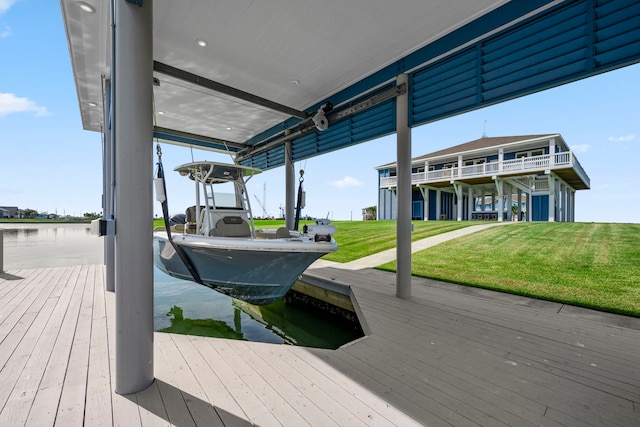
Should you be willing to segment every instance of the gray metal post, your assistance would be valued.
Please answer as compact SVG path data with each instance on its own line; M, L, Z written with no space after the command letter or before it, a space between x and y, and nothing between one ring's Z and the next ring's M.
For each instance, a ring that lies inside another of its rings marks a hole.
M116 48L115 87L116 151L115 155L116 167L115 176L117 185L115 195L116 209L115 296L116 326L115 359L116 378L115 391L119 394L129 394L138 392L149 386L154 379L153 336L153 256L152 233L153 114L152 101L153 74L152 47L152 0L145 0L141 7L126 1L116 1Z
M397 203L398 207L397 222L397 252L396 295L400 298L411 298L411 204L412 200L411 173L411 130L408 124L408 91L396 98L397 155ZM397 77L397 85L408 84L408 74L402 74Z
M114 140L111 128L107 128L109 121L111 106L111 80L107 80L105 86L105 97L108 101L108 105L104 105L104 124L105 122L104 136L105 142L103 156L103 189L104 193L103 198L104 202L103 213L103 219L108 220L112 220L114 215L113 208L113 182L114 178L113 173L114 150L113 148ZM105 276L105 290L111 292L115 292L115 235L109 234L104 237L104 254Z
M291 159L291 142L289 141L285 143L285 208L286 228L292 231L295 221L295 187L296 182L295 179L295 170L294 165Z

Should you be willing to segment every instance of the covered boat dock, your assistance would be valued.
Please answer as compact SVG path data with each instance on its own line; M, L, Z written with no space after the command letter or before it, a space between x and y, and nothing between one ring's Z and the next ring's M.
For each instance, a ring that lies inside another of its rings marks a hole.
M204 392L180 374L164 371L177 365L165 352L177 351L171 342L194 342L186 337L169 338L153 333L152 220L152 139L236 153L237 163L264 169L286 167L287 218L291 220L294 203L293 162L396 132L398 174L397 275L383 277L380 291L366 290L400 311L383 313L382 330L399 321L406 326L419 318L428 323L448 318L440 337L451 345L442 356L461 369L496 372L490 378L470 374L463 386L475 394L445 403L439 401L453 385L445 378L436 385L438 369L430 371L422 361L413 361L413 355L425 353L432 343L417 329L399 335L403 345L425 345L387 360L384 349L403 348L387 341L364 358L350 354L376 341L369 339L320 359L332 366L323 378L348 379L357 396L376 396L367 406L385 411L380 399L423 422L444 423L447 415L461 414L453 424L513 424L502 406L520 408L517 417L541 416L561 423L565 412L559 413L553 401L566 402L573 418L584 412L595 416L581 421L599 423L592 408L604 408L607 418L617 407L621 426L638 414L636 371L628 359L637 353L635 330L578 325L573 329L565 328L565 317L531 314L520 338L502 336L526 309L510 309L516 318L507 320L492 301L477 319L473 307L434 318L422 312L437 309L411 276L411 128L461 113L618 68L640 61L640 5L633 0L524 1L368 2L366 7L354 2L174 2L154 0L114 0L110 2L61 0L84 129L104 133L104 211L109 233L105 238L105 288L115 294L93 293L115 301L86 314L104 324L90 334L92 348L109 349L109 357L89 352L87 384L70 393L88 393L86 414L107 425L110 401L113 417L168 415L173 399L159 399L163 391L207 410L226 405L191 398ZM274 377L266 381L250 373L234 402L272 411L309 407L296 390L308 398L317 388L312 380L305 389L287 380L276 391L266 386L284 373L269 371ZM588 355L613 354L599 362L612 369L600 379L569 352L565 341L576 335L597 351ZM499 391L498 400L513 398L513 402L482 410L489 382L501 372L513 386ZM562 358L524 361L517 349L530 339L542 339L526 348L562 352ZM14 347L22 357L10 375L21 375L20 365L36 347ZM534 397L525 390L543 370L549 382L541 382ZM368 366L379 368L381 377L357 374ZM417 404L409 401L416 388L428 399ZM71 280L45 273L47 282L64 284ZM514 369L540 369L535 374L507 375ZM479 335L494 343L473 346ZM429 401L437 414L417 408ZM48 310L54 310L58 299L43 301ZM229 377L224 385L231 387L242 377ZM265 352L276 355L289 349L267 348ZM92 285L97 285L102 268L96 269ZM21 280L35 283L42 272ZM432 401L424 386L441 396ZM417 317L405 318L407 308L413 308ZM323 413L330 414L333 406L320 404ZM477 357L457 360L462 351ZM549 386L565 392L560 395L548 392ZM220 393L215 399L227 399L234 394ZM38 316L39 311L26 308L28 316ZM221 343L219 351L239 344ZM182 364L184 372L202 372ZM546 327L541 318L557 319ZM259 416L247 419L269 425ZM396 379L385 385L385 374ZM14 413L6 405L2 416ZM268 401L276 393L285 398ZM332 397L333 384L324 393ZM546 334L545 327L561 335ZM602 329L597 337L588 331ZM402 362L406 368L389 367ZM471 334L459 327L464 322Z

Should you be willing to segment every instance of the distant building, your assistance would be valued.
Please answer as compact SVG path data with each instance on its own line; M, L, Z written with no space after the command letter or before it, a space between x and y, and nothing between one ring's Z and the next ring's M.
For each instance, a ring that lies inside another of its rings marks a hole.
M412 159L412 218L423 220L492 220L499 221L517 219L531 221L553 221L573 222L575 218L575 191L590 189L590 179L560 134L496 137L485 137ZM376 167L379 173L378 219L397 219L396 189L397 185L396 162Z
M0 206L0 218L4 219L15 218L22 218L22 210L17 207L5 206Z

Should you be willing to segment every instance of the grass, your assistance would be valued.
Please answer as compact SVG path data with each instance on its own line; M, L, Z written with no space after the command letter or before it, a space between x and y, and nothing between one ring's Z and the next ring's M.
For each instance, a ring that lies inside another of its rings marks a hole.
M331 223L338 229L334 236L340 247L337 252L325 255L323 259L342 263L351 261L389 249L396 247L396 221L335 221ZM479 222L465 221L461 222L451 221L413 221L414 230L412 234L412 241L418 240L469 226L477 224Z
M640 224L576 223L521 223L486 230L453 240L415 254L412 258L412 275L538 298L606 311L640 317ZM396 263L390 262L378 268L389 271L395 271Z
M324 256L325 260L343 263L351 261L389 249L396 247L396 221L331 221L338 231L333 235L339 246L338 251ZM413 221L414 230L412 234L412 241L418 240L443 233L477 224L480 222L430 221ZM278 220L255 220L256 228L276 228L284 225L284 221ZM314 223L311 221L301 221L301 225Z

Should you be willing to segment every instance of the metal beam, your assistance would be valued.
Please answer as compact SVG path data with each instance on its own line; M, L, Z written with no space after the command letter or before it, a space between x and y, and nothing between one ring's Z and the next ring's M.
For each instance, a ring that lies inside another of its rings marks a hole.
M154 129L154 137L156 138L165 139L176 142L181 142L187 144L202 146L206 144L216 144L220 146L220 149L226 149L233 148L236 152L247 147L245 144L197 134L177 130L173 129L155 126Z
M367 98L347 107L326 114L326 116L329 126L346 119L391 99L407 93L407 84L399 84ZM238 155L238 161L240 161L300 137L308 133L316 130L315 126L312 120L308 120L283 131L284 135L261 146L254 148L255 145L248 146L245 150Z
M216 92L225 94L235 98L244 100L253 104L262 106L272 110L280 112L294 117L307 118L309 114L255 95L206 78L157 61L153 61L153 71L163 74L212 90Z

